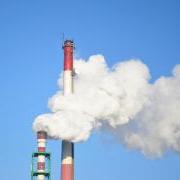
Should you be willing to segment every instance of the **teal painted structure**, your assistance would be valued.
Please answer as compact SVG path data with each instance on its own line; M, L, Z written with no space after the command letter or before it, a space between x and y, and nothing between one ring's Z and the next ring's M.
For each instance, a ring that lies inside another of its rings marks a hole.
M38 175L44 175L47 180L51 180L51 154L46 152L34 152L33 154L32 152L32 157L31 172L31 180L36 180ZM38 172L37 165L37 160L38 156L39 156L41 155L45 156L46 162L45 160L46 167L45 172Z

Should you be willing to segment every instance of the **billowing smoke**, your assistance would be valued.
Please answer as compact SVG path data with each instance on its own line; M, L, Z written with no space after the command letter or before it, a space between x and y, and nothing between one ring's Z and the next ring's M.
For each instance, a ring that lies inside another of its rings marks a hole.
M49 138L68 140L74 142L84 141L88 139L94 129L103 130L105 126L119 142L130 148L136 149L147 155L156 156L161 156L164 151L170 150L180 151L180 69L180 65L177 65L174 69L171 77L162 77L152 84L149 83L150 75L148 67L139 60L131 60L118 63L113 68L109 68L106 63L104 57L100 55L92 56L86 61L81 59L75 60L74 64L76 75L74 78L74 92L72 95L64 96L62 90L60 90L49 100L49 108L51 109L52 113L40 115L35 120L33 127L36 132L42 130L47 131ZM59 80L59 87L62 89L63 75L62 73Z

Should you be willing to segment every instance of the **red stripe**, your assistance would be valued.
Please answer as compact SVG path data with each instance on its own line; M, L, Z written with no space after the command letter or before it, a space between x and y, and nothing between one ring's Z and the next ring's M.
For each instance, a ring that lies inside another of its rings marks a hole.
M38 162L38 170L45 170L45 162Z
M61 169L61 180L73 180L74 178L74 169L73 164L62 164Z
M45 152L45 147L38 147L38 152Z
M73 70L73 47L69 46L65 46L67 47L64 47L64 70Z

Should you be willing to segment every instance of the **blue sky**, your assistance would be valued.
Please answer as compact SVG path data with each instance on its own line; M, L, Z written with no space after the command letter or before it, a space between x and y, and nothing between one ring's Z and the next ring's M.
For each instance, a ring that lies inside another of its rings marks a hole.
M16 180L25 179L30 179L30 173L31 153L36 149L36 138L31 127L34 117L41 113L48 112L47 101L57 90L57 81L58 75L62 68L63 53L61 49L62 35L64 33L66 37L73 38L76 44L76 56L86 58L94 54L103 54L107 60L109 67L120 61L132 58L139 58L148 65L151 71L153 81L162 75L170 75L173 67L180 62L180 1L176 0L77 0L61 1L63 0L0 0L0 73L1 91L0 112L1 116L0 137L1 142L0 155L0 165L1 179L6 180L12 179ZM180 170L179 172L180 157L177 153L169 152L165 154L163 158L155 160L148 159L138 152L129 150L122 146L115 143L111 143L104 141L100 135L94 134L87 142L77 144L75 148L75 178L79 180L100 180L98 179L108 180L112 179L117 180L123 179L124 180L175 180L180 179ZM52 141L48 143L48 148L52 153L52 180L59 179L60 159L60 142L56 141Z

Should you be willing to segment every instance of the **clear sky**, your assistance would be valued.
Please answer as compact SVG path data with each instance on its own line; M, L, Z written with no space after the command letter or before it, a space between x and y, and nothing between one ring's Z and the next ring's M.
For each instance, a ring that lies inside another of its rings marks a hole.
M153 81L162 75L170 75L172 68L180 62L180 0L71 0L67 1L59 0L0 0L0 80L1 88L0 113L1 117L0 136L1 143L0 147L0 169L1 175L0 179L5 180L26 180L30 179L30 173L31 153L36 149L36 137L31 128L34 117L38 114L48 112L47 101L57 90L57 80L59 73L62 69L62 62L63 56L61 48L62 38L63 33L68 37L73 38L76 44L76 56L86 58L94 54L103 54L107 60L110 66L120 61L132 58L139 58L148 65L151 71ZM100 135L94 134L87 142L77 144L75 148L75 176L76 180L97 180L101 179L106 180L161 180L176 180L180 179L180 157L178 153L168 152L161 159L153 160L148 159L138 152L129 150L122 146L115 143L104 141ZM48 148L52 155L52 180L59 180L60 158L60 142L56 141L48 142Z

